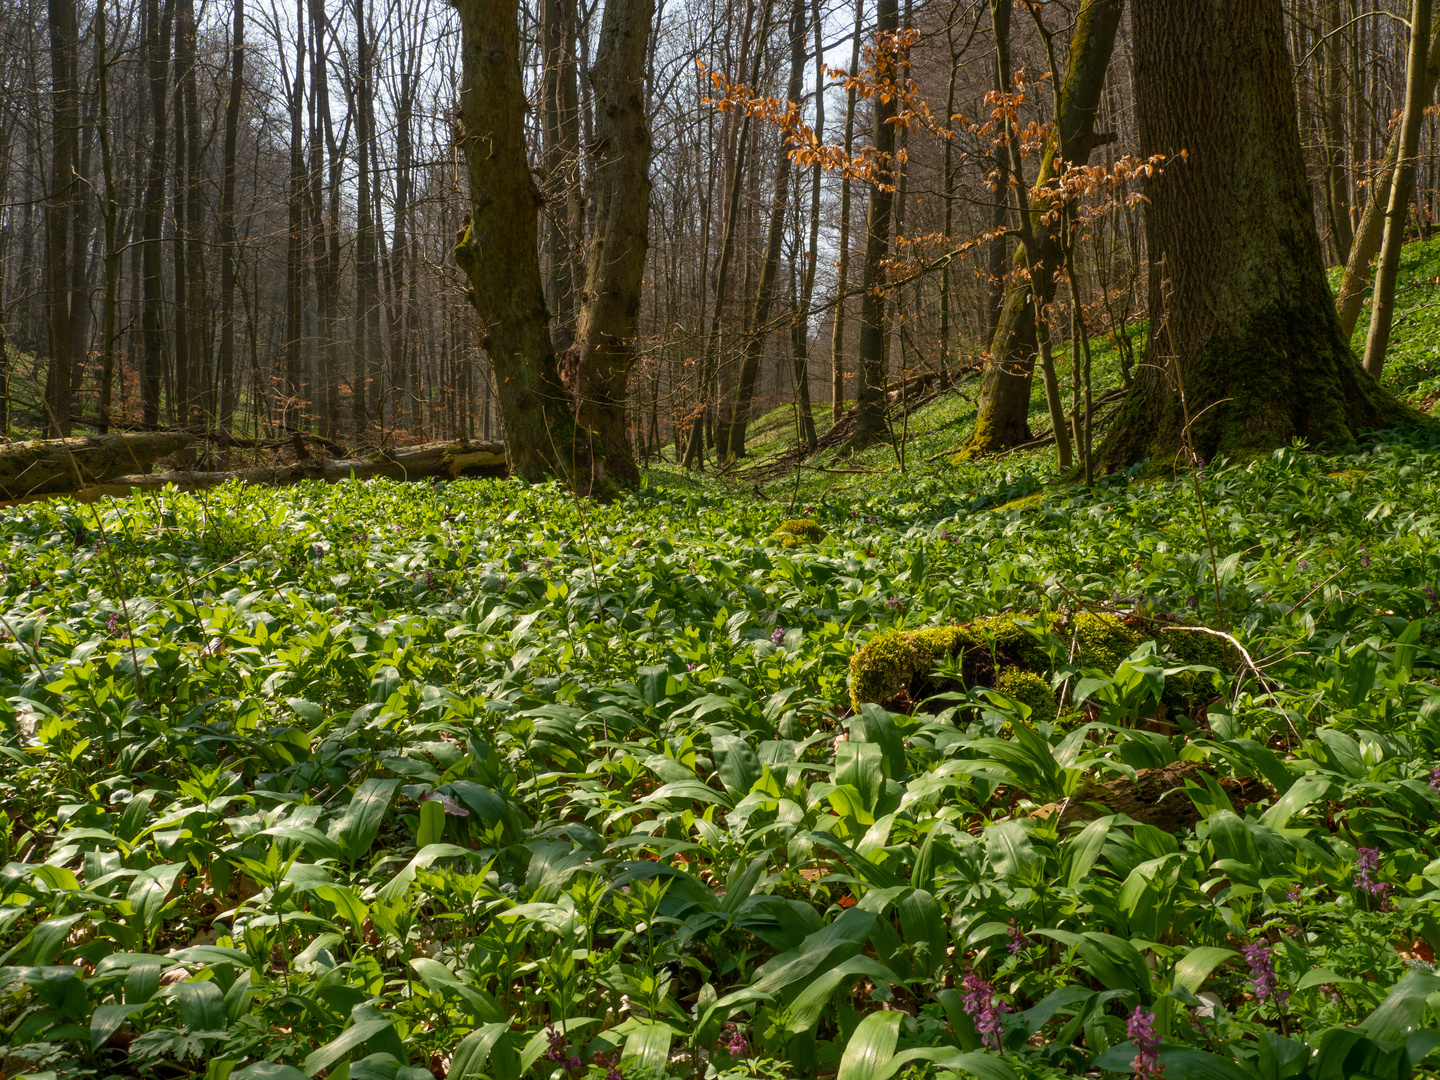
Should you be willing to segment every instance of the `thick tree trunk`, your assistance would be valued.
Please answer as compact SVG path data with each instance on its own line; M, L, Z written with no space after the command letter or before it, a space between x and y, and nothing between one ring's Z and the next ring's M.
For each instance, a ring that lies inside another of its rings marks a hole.
M1301 439L1312 445L1346 445L1362 427L1383 427L1401 419L1406 411L1362 371L1342 337L1327 287L1296 121L1280 0L1215 0L1179 7L1164 0L1135 0L1134 66L1141 155L1186 153L1148 183L1146 220L1150 266L1150 325L1146 358L1101 453L1112 469L1147 457L1167 464L1186 442L1202 457L1248 455Z
M562 352L573 344L575 327L577 253L583 248L583 207L579 161L579 108L576 63L574 50L578 15L574 0L542 0L543 96L542 104L546 194L549 205L545 213L545 267L548 303L554 319L552 332L557 350Z
M613 479L626 486L638 485L639 476L625 426L628 377L638 355L639 315L648 241L650 191L649 166L651 144L646 113L645 76L654 0L607 0L602 22L598 58L591 77L596 102L595 141L592 147L596 218L576 335L579 352L575 390L580 424L594 432L597 446Z
M303 123L305 111L305 69L307 53L304 0L296 0L296 24L295 63L287 93L290 118L289 174L287 193L287 219L284 364L284 427L289 432L298 432L302 426L301 393L301 369L303 348L304 278L304 205L308 187L303 144ZM360 85L368 87L368 71L362 70ZM361 229L367 229L368 214L362 220ZM361 191L366 191L362 180Z
M1027 210L1023 187L1017 191L1037 250L1027 250L1023 244L1016 252L1014 269L990 346L990 362L985 366L975 429L965 452L976 454L1006 449L1030 440L1028 418L1034 371L1040 347L1035 311L1043 311L1053 299L1056 275L1064 258L1054 230L1059 226L1042 222L1043 207ZM1095 131L1095 119L1110 62L1124 0L1087 0L1076 20L1057 103L1057 115L1035 184L1038 189L1054 182L1071 164L1085 164L1104 137ZM1023 185L1020 155L1013 152L1010 164L1014 184ZM993 7L998 18L1001 5Z
M525 140L526 93L520 73L518 12L513 0L458 0L462 31L462 78L459 113L462 130L459 139L471 182L472 218L459 237L453 254L471 283L471 298L480 317L484 346L494 373L512 473L533 481L554 475L569 479L578 490L600 491L604 476L592 464L591 437L576 426L568 395L562 385L551 338L540 270L537 215L542 200L529 171Z
M888 432L885 417L887 365L887 339L884 259L888 254L896 172L894 160L896 100L892 95L887 101L877 94L874 99L874 127L873 142L883 175L872 178L869 193L865 256L862 271L858 360L860 377L857 398L857 426L850 445L858 449L885 438ZM877 0L877 40L896 34L899 28L898 0ZM903 78L904 71L886 73L893 78Z
M99 115L97 129L101 150L104 191L103 213L105 242L105 269L101 351L102 359L99 406L100 422L99 431L103 434L109 431L117 331L117 295L121 265L117 242L118 210L110 137L108 26L106 16L106 0L98 0L94 18Z

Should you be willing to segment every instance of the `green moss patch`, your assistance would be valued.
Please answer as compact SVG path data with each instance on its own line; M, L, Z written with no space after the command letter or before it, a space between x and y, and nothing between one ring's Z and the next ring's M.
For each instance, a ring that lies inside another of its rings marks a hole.
M789 548L822 541L828 536L827 532L819 523L811 519L794 519L783 522L771 536L780 542L782 547Z
M1161 653L1175 662L1232 670L1235 662L1229 642L1201 630L1136 616L1126 617L1107 613L1081 612L1068 616L1047 614L995 616L966 624L879 633L851 657L849 682L852 708L867 702L902 708L954 685L954 680L935 669L957 666L965 686L990 686L1031 707L1033 719L1047 723L1056 717L1056 702L1051 688L1052 653L1079 666L1113 673L1145 640L1156 640ZM1170 706L1186 706L1209 689L1209 681L1194 673L1181 673L1166 681L1165 700Z

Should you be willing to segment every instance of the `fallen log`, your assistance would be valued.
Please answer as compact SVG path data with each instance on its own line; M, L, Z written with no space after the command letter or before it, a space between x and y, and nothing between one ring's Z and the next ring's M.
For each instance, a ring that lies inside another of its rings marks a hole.
M78 493L83 502L108 495L123 496L138 490L158 490L172 484L183 492L213 487L232 482L281 486L312 479L332 483L352 478L359 480L383 478L405 481L446 477L502 476L506 474L504 443L451 441L388 449L364 458L301 462L293 464L217 472L177 470L147 474L121 475L86 487Z
M0 448L0 500L13 501L40 495L73 492L88 485L106 482L125 475L147 473L157 459L175 454L193 443L194 437L187 433L127 432L68 439L24 441Z

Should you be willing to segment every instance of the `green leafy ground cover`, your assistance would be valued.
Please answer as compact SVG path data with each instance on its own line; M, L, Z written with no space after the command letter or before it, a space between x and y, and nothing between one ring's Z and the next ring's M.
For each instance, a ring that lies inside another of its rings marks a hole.
M502 482L237 489L80 506L63 500L6 509L0 585L4 814L0 916L0 1003L5 1075L279 1077L832 1076L847 1080L956 1073L994 1079L1127 1072L1151 1045L1171 1077L1407 1076L1437 1044L1440 840L1434 773L1440 741L1440 446L1393 440L1343 458L1293 453L1203 473L1223 617L1190 479L1049 490L999 464L853 489L794 508L665 480L609 508L574 502L555 490ZM1256 662L1232 675L1181 670L1144 646L1112 668L1076 669L1067 642L1034 627L1062 706L1054 722L981 685L957 688L906 713L848 708L848 660L877 633L1014 613L1134 609L1226 626ZM1174 834L1111 815L1062 826L1029 810L1179 760L1264 783L1266 795L1239 813L1202 773L1186 784L1201 821ZM1209 679L1200 707L1153 722L1168 679ZM826 536L788 548L772 533L789 517L818 521Z
M421 1080L425 1077L805 1077L1146 1075L1271 1078L1432 1075L1440 1007L1440 826L1440 446L1423 434L1331 458L1291 452L1203 471L1207 537L1192 483L1110 478L1089 493L1052 483L1052 450L957 466L949 458L973 422L973 403L951 393L912 415L904 474L890 446L819 462L868 473L805 472L766 484L767 501L657 468L642 493L607 508L509 482L233 489L80 506L64 500L0 510L0 865L0 1074L13 1075ZM1012 699L950 667L946 691L901 713L850 704L849 662L875 635L1017 615L1059 706L1052 718L1031 681ZM1247 652L1228 672L1185 665L1147 645L1088 668L1058 618L1100 612L1223 627ZM1389 383L1421 408L1435 401L1439 241L1406 249ZM1210 770L1172 773L1199 821L1174 833L1091 808L1090 820L1028 816L1041 804L1093 801L1100 785L1190 763ZM752 429L756 463L782 452L793 425L778 411ZM1220 787L1237 777L1264 793L1238 809ZM1117 383L1113 352L1098 351L1099 386Z

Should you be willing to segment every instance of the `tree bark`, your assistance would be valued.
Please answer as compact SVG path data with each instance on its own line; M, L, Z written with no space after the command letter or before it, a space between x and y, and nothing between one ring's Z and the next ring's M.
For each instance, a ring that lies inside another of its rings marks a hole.
M754 400L768 330L767 325L774 299L784 227L788 212L792 158L783 144L779 149L772 194L766 244L751 314L749 332L744 341L740 371L728 418L716 426L716 452L718 460L729 461L743 455L746 430ZM803 75L805 11L804 0L793 0L790 20L791 52L786 101L798 106Z
M1164 0L1137 0L1133 7L1136 102L1141 154L1187 153L1146 184L1151 316L1146 357L1101 452L1111 469L1146 458L1167 463L1187 445L1202 458L1247 456L1299 439L1311 445L1348 445L1362 427L1388 427L1407 413L1357 363L1340 332L1326 282L1297 126L1280 0L1215 0L1178 7Z
M70 285L70 231L76 197L76 171L78 112L77 68L78 32L74 0L48 0L48 23L52 79L51 90L52 148L50 193L46 201L47 273L46 317L49 329L50 356L45 387L46 426L53 437L67 436L70 431L70 411L73 352Z
M1369 195L1355 233L1336 302L1342 335L1347 342L1353 337L1370 283L1370 266L1380 249L1392 185L1397 176L1401 184L1413 186L1414 176L1413 169L1408 175L1396 171L1403 131L1398 124L1390 136L1381 166L1369 185ZM1425 80L1422 96L1428 101L1434 95L1436 86L1440 81L1440 19L1433 23L1426 53ZM1402 191L1408 202L1410 192Z
M166 165L166 102L169 73L170 38L173 19L173 0L165 0L162 12L160 0L146 0L148 71L151 129L151 136L143 215L142 287L143 291L142 324L144 360L141 382L142 420L153 425L159 421L162 373L165 364L164 345L162 239Z
M234 362L235 326L234 300L236 264L235 194L237 145L243 88L244 38L244 0L234 0L231 46L231 76L225 118L219 227L221 262L218 421L219 429L228 433L232 427L235 404L235 366Z
M964 450L971 455L1007 449L1030 440L1028 417L1035 366L1045 328L1036 326L1036 311L1044 311L1053 299L1056 275L1064 258L1053 227L1043 222L1041 209L1028 210L1024 197L1020 199L1021 213L1030 215L1028 223L1036 251L1019 246L996 330L990 344L990 360L984 370L975 429ZM1087 0L1077 18L1057 99L1057 113L1035 183L1036 189L1054 182L1070 164L1086 164L1093 150L1107 139L1095 131L1095 119L1110 62L1124 0ZM1011 153L1010 170L1018 195L1024 196L1019 153Z
M472 216L458 237L453 255L471 283L470 297L482 324L482 342L495 375L495 387L504 424L511 472L534 482L552 474L567 479L579 490L603 492L604 476L591 452L589 435L576 426L568 395L561 382L552 343L540 269L537 214L542 200L529 171L524 132L526 93L520 73L518 12L513 0L457 0L461 23L462 77L459 108L460 142L470 179Z
M896 99L877 94L874 99L874 128L873 141L882 174L871 178L867 216L866 246L862 273L858 359L860 376L857 397L857 424L850 445L857 450L885 438L888 433L885 417L887 362L887 339L884 259L888 255L895 178L898 171L894 162ZM899 30L898 0L877 0L877 41L893 35ZM886 73L897 79L904 77L904 71Z
M627 380L638 356L639 313L648 242L651 142L646 113L645 75L654 0L607 0L601 26L598 58L591 75L596 105L593 180L596 217L576 334L579 355L575 386L579 423L594 432L596 446L612 479L626 487L638 484L639 476L626 429Z
M542 19L543 79L543 133L546 180L545 245L547 297L554 321L552 332L557 350L562 352L573 344L575 335L577 254L583 249L584 220L579 161L579 108L575 48L577 17L575 0L543 0Z
M844 333L847 302L849 259L851 240L851 184L848 177L841 178L840 227L835 308L831 342L831 402L832 420L838 420L844 410L845 397L844 382ZM857 89L852 86L847 90L843 148L847 161L853 149ZM856 0L854 25L852 35L852 52L849 73L855 75L859 68L860 44L863 27L864 0Z

